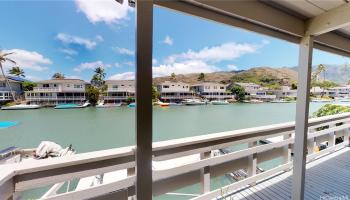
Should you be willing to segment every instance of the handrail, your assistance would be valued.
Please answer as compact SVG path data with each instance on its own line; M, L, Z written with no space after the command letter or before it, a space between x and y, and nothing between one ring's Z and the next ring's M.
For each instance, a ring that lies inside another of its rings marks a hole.
M217 173L224 173L223 166L228 162L239 160L243 160L254 154L261 156L261 160L267 159L267 155L275 155L270 153L285 147L289 148L295 142L292 136L295 126L293 121L277 124L204 135L171 140L158 142L153 143L153 150L154 160L165 160L193 154L203 153L229 146L236 143L242 143L258 141L263 138L269 138L283 135L288 137L279 142L252 147L220 156L206 158L176 167L154 170L154 181L157 183L170 180L174 177L180 176L190 172L195 172L206 167L212 167L214 171L220 169ZM14 183L14 192L20 192L32 188L83 177L91 176L108 172L135 167L134 146L125 147L79 154L54 159L38 160L32 166L29 161L22 164L10 164L5 166L0 169L0 192L5 186L11 190L11 185L9 181ZM309 133L308 138L314 138L344 130L349 130L350 126L350 113L309 119L309 127L316 131ZM328 128L320 131L316 128L328 126ZM225 170L231 170L226 167ZM332 137L334 141L336 137Z

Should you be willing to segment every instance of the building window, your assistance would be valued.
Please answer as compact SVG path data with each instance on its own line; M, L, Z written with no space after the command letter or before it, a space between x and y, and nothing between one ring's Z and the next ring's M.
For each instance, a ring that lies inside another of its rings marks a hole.
M67 84L67 87L70 87L70 84Z
M5 82L1 82L3 83L0 83L0 87L6 87L6 83Z
M169 86L167 85L163 85L163 88L169 88Z
M225 88L221 86L220 89L224 89Z
M118 89L118 85L112 85L113 90L114 89Z
M82 85L74 85L74 88L82 88Z
M49 88L50 87L49 84L43 84L44 89L45 88Z

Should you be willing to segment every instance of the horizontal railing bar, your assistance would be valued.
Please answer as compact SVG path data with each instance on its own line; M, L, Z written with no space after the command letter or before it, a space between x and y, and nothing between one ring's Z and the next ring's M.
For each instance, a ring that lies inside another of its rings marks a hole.
M69 192L48 197L47 200L64 200L71 199L78 200L89 199L95 197L97 197L104 194L116 191L133 186L135 181L135 176L130 176L132 177L126 177L128 178L122 180L111 182L112 183L103 184L88 188Z
M329 128L322 130L311 133L308 134L308 139L314 138L317 137L328 134L332 132L343 130L349 128L350 128L350 124L347 124L338 126L330 128Z
M230 161L246 157L255 153L260 153L275 148L282 147L286 145L291 144L294 140L295 139L291 138L280 142L267 144L258 146L251 148L238 151L230 153L220 156L213 157L206 159L201 160L188 164L183 165L178 167L162 170L153 170L153 179L155 180L159 180L170 177L185 173L192 171L198 170L204 167L209 166L213 166Z
M75 166L62 167L62 168L46 170L42 171L18 175L15 176L15 191L22 191L30 189L34 186L39 187L44 186L78 178L86 177L96 175L128 168L134 167L135 163L131 157L125 157L123 158L111 159L93 163L89 163L81 165Z
M215 190L205 194L198 197L193 198L190 200L205 200L214 199L221 196L223 192L223 191L227 193L231 193L236 190L249 184L263 179L276 174L277 173L290 168L291 166L292 168L292 161L288 163L284 164L272 169L247 178L237 182L231 184L222 188L218 189Z
M223 143L214 144L210 146L201 147L195 148L191 147L190 149L186 151L185 149L181 148L170 149L165 155L163 151L163 153L153 158L154 161L160 161L167 160L179 157L196 154L199 153L206 152L219 149L224 148L238 144L243 144L245 143L257 141L280 136L293 133L292 131L289 131L285 132L280 132L275 134L263 136L250 137L246 139L239 138L239 140L235 140Z

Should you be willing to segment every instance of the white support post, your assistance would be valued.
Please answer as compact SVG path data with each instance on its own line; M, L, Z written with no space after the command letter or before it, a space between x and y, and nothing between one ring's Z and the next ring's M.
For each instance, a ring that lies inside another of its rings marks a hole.
M201 189L201 193L204 194L210 192L210 167L208 166L205 167L201 169L200 177ZM210 150L209 152L205 152L200 154L200 159L205 159L210 158L211 154Z
M152 50L153 40L152 42L153 34L153 1L149 0L138 0L136 3L136 159L136 189L135 193L138 200L152 200Z
M289 144L285 146L283 150L284 163L287 163L291 161L292 145L293 144ZM290 133L283 135L283 139L286 140L291 138L292 136L292 134Z
M292 200L303 200L304 198L305 169L306 160L307 140L309 109L310 82L312 69L312 60L313 40L312 36L304 36L301 41L300 45L299 56L298 81L297 101L296 110L296 116L295 139L294 149L293 170L293 177Z
M257 154L255 153L251 155L250 154L248 161L248 166L247 173L248 171L248 176L251 177L256 175L257 163ZM253 141L255 142L250 142L248 145L249 149L250 148L257 146L257 141ZM253 185L252 186L256 184L255 182L254 182L249 185Z
M335 144L336 135L335 132L331 132L330 134L329 132L328 147L333 147ZM330 126L329 124L329 128L331 128L335 127L335 124L331 124Z

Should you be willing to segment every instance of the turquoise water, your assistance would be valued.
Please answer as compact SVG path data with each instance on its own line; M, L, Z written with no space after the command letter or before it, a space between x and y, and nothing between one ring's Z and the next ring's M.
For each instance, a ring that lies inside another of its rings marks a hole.
M47 140L54 141L63 146L67 146L71 143L78 153L132 145L135 143L135 108L121 107L102 109L98 109L90 107L81 109L70 109L58 110L50 108L46 108L34 110L22 110L0 111L0 121L17 121L19 124L10 128L4 129L0 129L0 150L9 146L14 146L26 148L35 147L43 140ZM206 134L237 129L252 127L285 122L290 121L294 121L295 113L295 103L282 103L280 104L264 103L262 104L235 104L215 106L216 105L194 106L154 107L153 134L153 140L158 141ZM212 185L213 189L227 184L231 181L224 177L212 179ZM195 193L199 193L199 185L190 186L175 192ZM170 195L165 195L155 198L156 200L189 199L189 197L182 197ZM312 103L310 107L311 114L324 104L318 103ZM40 192L33 192L26 195L29 198L33 198L45 190L37 190ZM263 163L262 167L266 168L271 164ZM273 163L279 163L278 159Z

